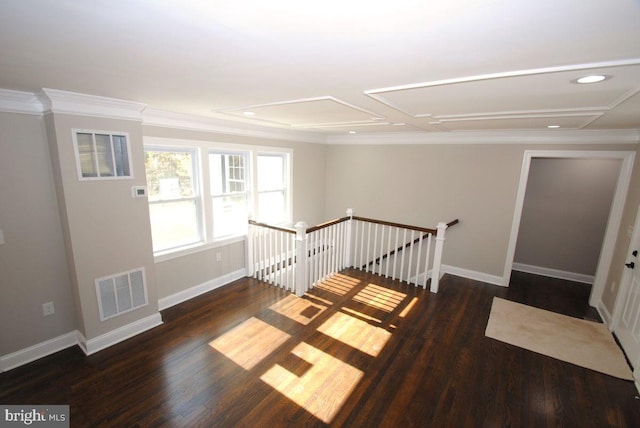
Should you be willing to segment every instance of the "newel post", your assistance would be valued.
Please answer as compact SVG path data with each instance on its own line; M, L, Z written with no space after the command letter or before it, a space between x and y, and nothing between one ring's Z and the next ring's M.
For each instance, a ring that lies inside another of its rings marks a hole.
M247 241L245 247L245 258L247 265L245 269L245 276L250 277L255 277L254 252L254 235L255 231L253 226L249 222L247 232Z
M448 227L447 223L441 222L437 226L436 244L435 249L431 281L430 291L434 293L438 292L442 258L443 249L445 238L445 232Z
M344 256L343 261L344 265L342 266L343 268L352 266L351 261L351 253L352 233L353 213L353 209L349 208L346 210L346 214L350 219L346 222L345 237Z
M296 269L295 272L295 294L298 296L303 296L307 288L308 275L307 274L308 242L306 230L307 226L307 222L300 221L295 224L296 234L296 238L295 240L296 244L295 255L296 259L295 264Z

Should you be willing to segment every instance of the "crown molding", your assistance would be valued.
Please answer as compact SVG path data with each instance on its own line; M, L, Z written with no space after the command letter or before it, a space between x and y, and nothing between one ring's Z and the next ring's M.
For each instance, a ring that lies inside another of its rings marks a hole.
M563 130L521 131L489 131L427 132L419 133L413 132L397 133L334 135L327 137L327 144L334 145L364 145L449 144L636 144L640 142L640 130Z
M304 142L322 144L326 143L326 135L317 133L261 126L235 121L229 121L207 117L148 108L142 113L143 125L156 126L217 133L240 136L290 141Z
M35 94L28 92L24 92L4 89L0 89L0 111L5 112L37 115L41 115L43 111L43 106L41 102Z
M70 114L96 117L122 119L142 121L142 111L146 108L146 104L130 101L52 89L43 88L39 95L41 101L43 106L43 112L51 112L61 114Z
M0 111L5 112L39 115L47 111L80 115L135 120L140 121L144 125L183 129L274 140L336 145L388 145L411 144L635 144L640 143L640 129L623 130L562 130L506 131L400 132L366 133L330 135L309 131L276 128L245 123L148 108L142 103L44 88L39 94L4 89L0 89Z

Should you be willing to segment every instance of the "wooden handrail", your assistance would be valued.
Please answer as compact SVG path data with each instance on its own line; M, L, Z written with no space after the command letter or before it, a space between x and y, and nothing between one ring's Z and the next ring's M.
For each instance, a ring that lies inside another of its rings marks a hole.
M373 219L356 216L353 216L353 219L362 221L371 222L371 223L384 225L412 230L427 233L434 234L438 233L436 229L425 228L421 227L402 224ZM458 218L446 224L449 227L459 223Z
M296 230L292 228L281 227L258 222L255 221L250 219L248 222L251 225L268 228L271 229L288 233L296 234Z
M428 231L426 234L413 240L413 241L399 247L382 256L377 258L366 264L362 267L363 269L370 265L377 264L398 252L402 251L407 248L411 247L411 245L416 244L421 240L426 239L430 234L435 235L437 234L437 230L420 228L420 232ZM384 222L379 222L375 221L374 223L389 225L392 225L396 227L405 228L411 230L419 230L411 226L399 225L399 224ZM459 223L459 218L447 223L447 227L450 227ZM364 221L370 221L372 220L364 219ZM362 218L358 218L359 220L363 220Z
M438 230L390 222L362 217L356 216L352 216L353 219L367 222L412 230L430 234L436 234ZM307 228L305 233L310 233L346 221L350 219L350 217L343 217L337 219L331 220L321 224ZM277 226L259 222L253 220L249 220L248 223L252 225L263 227L275 230L295 234L297 229ZM459 223L458 218L446 224L449 227Z
M306 233L310 233L333 225L346 221L350 219L350 217L341 217L343 218L334 219L318 225L310 227L306 229Z

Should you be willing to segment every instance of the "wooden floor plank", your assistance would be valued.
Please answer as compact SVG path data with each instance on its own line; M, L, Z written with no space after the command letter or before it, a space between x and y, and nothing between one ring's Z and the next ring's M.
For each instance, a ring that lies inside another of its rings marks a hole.
M633 384L484 337L484 332L494 296L581 318L598 319L597 312L588 306L589 286L514 272L509 289L445 275L438 294L356 270L346 270L300 298L252 279L243 279L163 311L163 325L87 358L76 346L0 375L0 404L70 404L72 426L202 427L270 426L404 427L443 426L532 426L640 427L640 400Z

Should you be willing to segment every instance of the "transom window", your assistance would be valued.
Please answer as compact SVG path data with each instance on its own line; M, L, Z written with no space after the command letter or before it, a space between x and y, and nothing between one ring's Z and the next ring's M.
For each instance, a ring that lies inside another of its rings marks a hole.
M97 131L77 130L73 130L73 137L77 162L79 180L126 178L132 177L130 156L128 146L128 134L124 133L116 133Z

